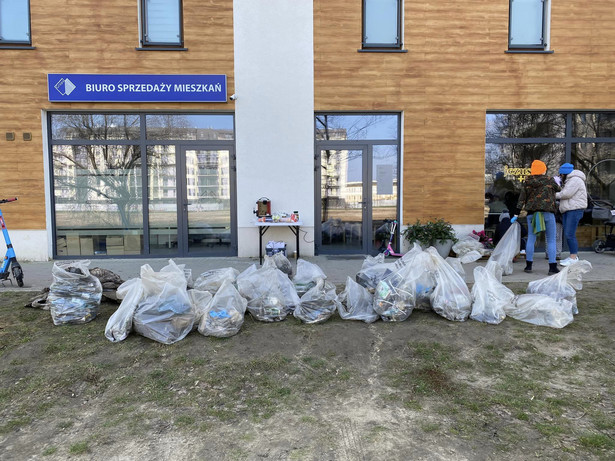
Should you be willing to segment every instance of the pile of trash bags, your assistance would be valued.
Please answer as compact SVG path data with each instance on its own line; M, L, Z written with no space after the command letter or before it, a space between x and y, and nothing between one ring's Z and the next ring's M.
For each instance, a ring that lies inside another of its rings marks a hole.
M344 290L339 294L320 267L305 260L298 259L295 274L289 260L281 252L266 258L262 267L251 266L241 273L233 268L223 268L202 272L193 283L191 270L170 260L158 273L147 263L140 268L140 276L121 283L115 292L115 297L122 302L107 322L104 335L112 342L122 341L132 332L165 344L174 344L195 330L204 336L229 337L240 332L247 312L258 322L279 322L291 315L307 325L325 322L337 312L343 320L400 322L408 319L414 310L431 311L451 321L473 320L497 325L508 316L531 324L560 328L569 324L577 313L576 292L582 288L582 277L591 270L591 264L585 261L566 267L559 274L529 283L526 294L516 295L502 283L502 276L512 272L512 260L518 252L519 225L515 222L497 246L486 265L474 268L474 285L470 291L464 280L463 257L443 259L433 247L424 250L417 244L398 260L386 261L384 255L367 256L354 280L348 276ZM96 318L104 291L100 277L107 277L109 292L113 287L114 274L97 273L97 278L88 270L89 260L69 263L55 263L52 271L54 280L50 288L47 301L54 324L84 323Z

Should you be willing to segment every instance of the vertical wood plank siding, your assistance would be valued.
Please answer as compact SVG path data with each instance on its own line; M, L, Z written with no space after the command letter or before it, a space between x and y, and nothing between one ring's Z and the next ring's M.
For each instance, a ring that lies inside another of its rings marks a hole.
M615 109L615 3L611 0L581 2L570 0L553 0L551 17L551 54L507 54L508 28L508 1L476 0L459 1L433 0L404 0L404 46L408 53L357 53L361 46L361 0L315 0L315 110L322 111L404 111L403 162L403 224L427 217L445 217L455 224L475 224L483 222L485 111L490 110L540 110Z
M183 0L184 14L184 45L189 51L135 51L139 45L138 0L31 0L31 25L33 50L0 50L0 197L18 196L20 201L2 208L11 229L45 229L44 155L41 128L41 110L183 110L233 110L234 103L122 103L49 103L47 92L47 73L227 74L228 92L234 93L232 0ZM23 141L22 132L32 132L33 141ZM16 141L6 141L5 132L16 133Z

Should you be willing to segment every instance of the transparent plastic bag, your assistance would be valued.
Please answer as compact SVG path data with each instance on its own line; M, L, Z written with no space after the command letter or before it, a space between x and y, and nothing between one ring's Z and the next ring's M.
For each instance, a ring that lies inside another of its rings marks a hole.
M200 322L202 317L209 307L210 304L213 297L212 293L207 291L203 291L196 289L188 290L188 295L193 307L195 314L195 319L193 329L197 327Z
M195 312L185 287L186 279L183 278L185 284L181 287L166 282L160 292L143 298L139 303L133 318L133 326L135 331L141 335L164 344L172 344L182 339L192 331L195 319Z
M573 321L572 305L568 300L564 299L558 301L548 295L540 294L523 294L515 297L513 306L506 309L506 315L518 320L540 326L546 326L554 328L562 328L569 324Z
M293 270L291 262L288 259L282 252L278 252L270 256L265 255L263 267L270 265L272 265L288 276L289 278L293 278Z
M82 324L91 321L98 315L100 302L102 297L102 286L100 280L89 273L88 267L91 261L84 260L67 263L55 262L52 269L53 282L51 286L47 300L54 325L71 324Z
M592 268L591 264L587 261L579 261L578 263L565 267L557 274L541 279L530 282L527 289L527 294L543 294L551 297L558 301L564 299L570 302L572 305L573 314L578 314L576 295L576 289L580 290L582 287L582 278L583 274L590 272Z
M434 311L440 315L452 321L466 321L471 312L472 298L465 281L461 277L437 252L432 246L425 251L430 254L435 268L434 277L436 282L436 286L431 296L431 304Z
M489 261L495 261L501 266L503 275L509 275L513 273L513 258L520 252L521 234L521 226L518 222L514 222L506 232L491 254Z
M394 263L381 263L365 266L357 273L355 279L357 283L366 288L372 293L374 292L379 282L394 272L395 268Z
M465 277L465 271L463 267L463 263L462 259L458 258L448 257L445 260L462 278Z
M105 335L107 339L113 342L118 342L124 340L128 335L132 329L132 324L134 313L139 303L143 297L144 292L142 283L140 278L133 278L120 285L117 290L117 297L122 300L120 305L108 320L105 331Z
M453 252L460 258L470 255L469 258L473 258L478 254L478 258L472 260L464 261L464 264L475 261L487 253L487 251L482 244L476 239L468 235L462 238L452 246Z
M239 274L239 270L230 267L211 270L201 273L194 283L194 290L207 291L214 295L225 281L228 280L232 283L235 282Z
M322 323L332 316L338 308L339 301L338 301L334 285L321 278L316 281L316 285L303 295L300 303L294 311L294 317L305 323L310 324Z
M380 316L385 321L395 322L407 320L415 306L416 283L412 280L404 280L398 273L394 273L379 282L375 290L373 308Z
M169 284L180 289L187 290L187 279L183 268L179 267L173 260L169 260L168 265L163 267L159 272L155 272L149 264L141 265L140 274L144 290L144 296L148 297L155 294L159 294L164 287L165 284Z
M377 320L379 316L373 309L373 295L367 289L356 282L347 276L346 286L344 291L338 295L338 311L341 318L345 320L360 320L367 323L371 323Z
M198 327L198 331L205 336L224 337L229 337L238 333L244 321L244 316L248 302L240 294L230 281L226 280L219 289L205 310L200 320Z
M248 300L247 308L251 315L260 321L269 322L281 321L285 319L290 309L286 304L287 303L285 295L280 287L277 272L281 272L275 268L269 267L265 267L251 272L245 275L241 274L237 281L238 290L241 295Z
M515 296L513 292L505 286L496 278L495 274L485 267L479 266L474 269L474 284L471 293L473 301L470 317L474 320L491 324L498 324L504 320L506 316L505 312L507 308L511 308Z
M294 284L297 292L300 297L316 285L318 280L325 280L327 277L319 266L302 259L297 259L297 267L296 274L293 279Z

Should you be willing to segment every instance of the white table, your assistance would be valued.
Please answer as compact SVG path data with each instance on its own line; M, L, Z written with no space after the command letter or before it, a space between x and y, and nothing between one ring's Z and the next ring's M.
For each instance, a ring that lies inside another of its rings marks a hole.
M253 224L258 227L259 233L259 253L260 263L262 266L263 260L262 237L265 233L270 227L285 227L289 228L296 238L296 250L297 260L300 256L299 247L299 230L302 225L302 221L290 222L261 222L257 221Z

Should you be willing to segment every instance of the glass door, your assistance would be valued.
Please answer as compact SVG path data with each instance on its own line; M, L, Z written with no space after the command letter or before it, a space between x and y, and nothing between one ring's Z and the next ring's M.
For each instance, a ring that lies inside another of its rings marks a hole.
M365 174L367 163L366 148L354 147L346 149L319 149L319 160L316 167L320 169L320 175L316 174L320 181L320 218L317 222L317 240L320 240L319 251L325 254L366 253L366 224L368 216L369 192L365 186Z
M234 254L235 241L233 217L233 201L232 166L234 160L231 148L214 148L208 146L189 147L185 145L182 149L183 184L182 199L182 233L184 237L182 244L182 253L189 255L230 255Z

